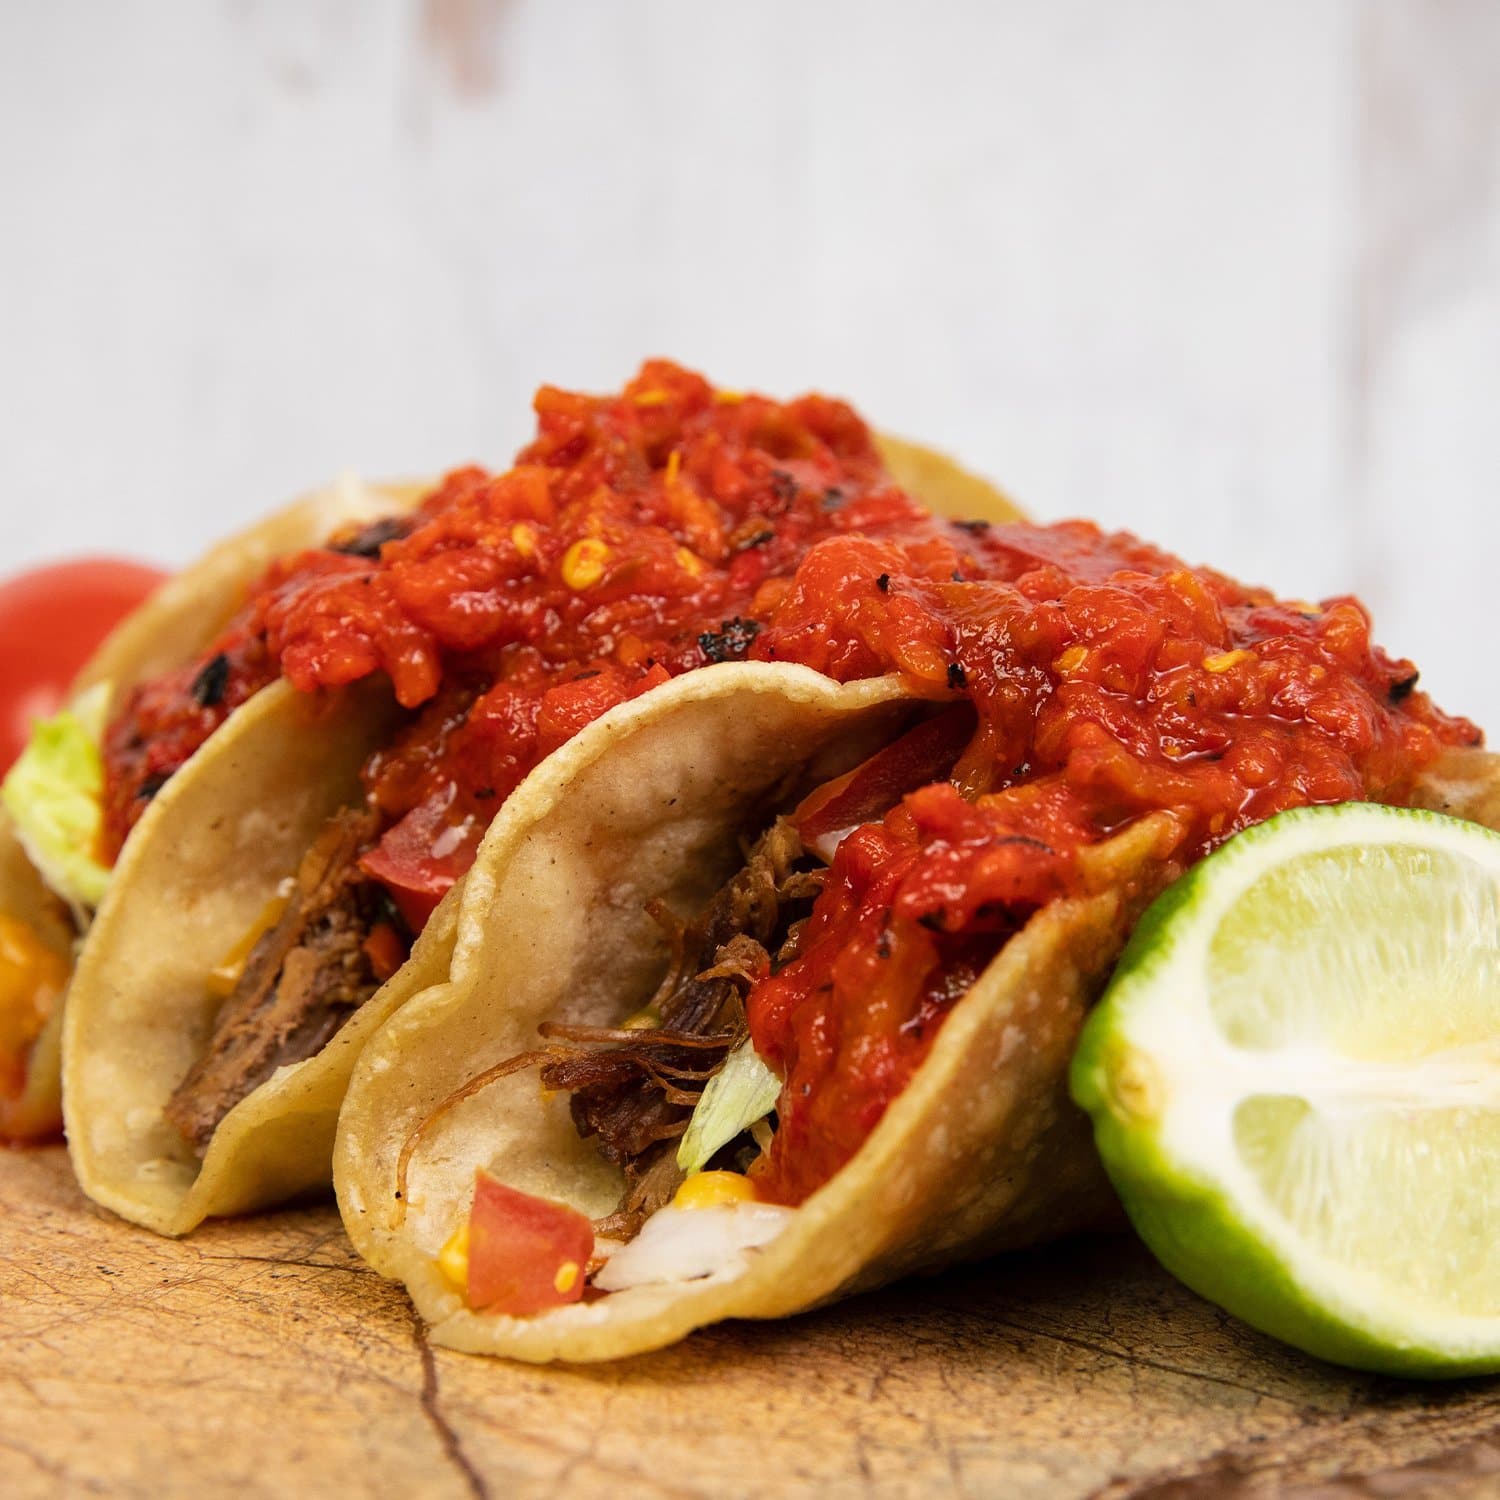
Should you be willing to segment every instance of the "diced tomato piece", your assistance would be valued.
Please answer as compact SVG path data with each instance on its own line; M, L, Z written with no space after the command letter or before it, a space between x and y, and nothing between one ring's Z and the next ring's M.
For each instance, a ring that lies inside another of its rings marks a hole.
M387 831L378 844L359 861L364 872L385 886L411 931L420 932L448 890L471 867L482 831L466 823L456 827L448 822L446 801L440 798L421 803Z
M34 720L54 714L64 701L69 684L110 631L163 581L167 574L146 565L113 558L83 558L39 567L0 583L0 776L6 771L25 746Z
M804 843L879 819L907 794L934 782L944 780L976 730L976 717L970 705L964 702L924 721L848 773L816 789L797 808L793 820Z
M376 979L383 983L398 971L407 957L407 946L394 926L388 922L379 922L373 927L361 946L368 957Z
M477 1176L470 1221L467 1300L471 1308L512 1316L526 1316L578 1301L583 1294L587 1268L595 1238L590 1220L570 1206L517 1191L480 1169Z

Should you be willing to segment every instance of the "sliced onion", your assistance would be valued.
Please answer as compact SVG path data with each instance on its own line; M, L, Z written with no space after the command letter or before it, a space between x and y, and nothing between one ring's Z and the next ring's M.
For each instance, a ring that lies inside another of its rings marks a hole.
M796 1211L779 1205L745 1202L689 1209L668 1205L649 1218L636 1238L613 1255L593 1278L593 1285L611 1293L642 1285L683 1283L741 1267L746 1253L770 1243Z

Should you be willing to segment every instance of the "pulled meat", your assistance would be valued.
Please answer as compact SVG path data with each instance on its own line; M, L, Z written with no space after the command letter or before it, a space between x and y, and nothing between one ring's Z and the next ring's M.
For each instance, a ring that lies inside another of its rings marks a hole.
M708 1081L719 1071L730 1051L748 1036L743 1000L753 983L795 955L805 920L825 878L823 871L810 869L794 826L780 819L747 852L744 866L717 892L694 920L684 925L658 904L648 909L671 935L674 953L667 974L641 1018L643 1024L609 1028L546 1022L538 1029L547 1046L512 1057L476 1075L442 1101L409 1135L398 1157L396 1199L405 1202L408 1166L425 1132L449 1110L501 1078L535 1066L548 1090L567 1090L579 1136L597 1139L601 1154L623 1169L627 1187L615 1212L595 1223L596 1233L610 1238L631 1239L649 1216L671 1199L684 1177L677 1165L675 1141L682 1135Z
M618 1238L632 1238L646 1218L671 1199L682 1179L675 1148L707 1083L747 1033L743 1000L751 985L772 968L771 950L784 962L823 879L821 873L798 868L805 852L792 824L780 819L751 847L744 866L716 893L695 919L684 926L659 908L652 913L671 933L674 954L668 972L645 1013L656 1024L639 1028L595 1028L548 1023L540 1029L549 1042L540 1075L545 1088L570 1092L572 1116L581 1138L596 1138L601 1154L624 1170L627 1186L616 1212L596 1225L599 1233Z
M380 985L364 943L375 922L388 919L383 893L358 871L357 858L377 828L374 813L345 809L332 817L301 862L286 908L278 920L253 946L234 990L221 1009L205 1053L182 1080L165 1109L167 1120L201 1157L219 1123L232 1108L282 1066L313 1056Z

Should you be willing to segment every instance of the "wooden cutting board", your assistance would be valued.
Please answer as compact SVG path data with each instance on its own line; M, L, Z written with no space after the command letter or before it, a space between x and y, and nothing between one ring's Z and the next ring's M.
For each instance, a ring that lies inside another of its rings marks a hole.
M62 1149L0 1153L0 1489L9 1500L58 1494L436 1496L836 1496L1171 1497L1277 1494L1310 1498L1500 1492L1500 1388L1490 1383L1422 1387L1339 1373L1257 1336L1173 1283L1127 1235L1086 1240L913 1283L784 1323L723 1325L660 1354L604 1368L519 1367L431 1348L403 1293L355 1260L328 1205L210 1226L185 1242L164 1241L92 1209L75 1189Z

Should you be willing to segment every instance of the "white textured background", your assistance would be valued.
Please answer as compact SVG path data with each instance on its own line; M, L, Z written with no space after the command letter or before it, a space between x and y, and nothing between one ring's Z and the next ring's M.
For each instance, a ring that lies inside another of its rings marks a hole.
M0 571L82 549L183 561L211 537L345 467L403 476L474 458L502 464L526 434L535 383L616 386L646 352L672 353L726 384L845 393L879 424L946 446L1003 482L1039 516L1092 515L1296 595L1356 589L1373 605L1382 639L1417 659L1440 702L1500 727L1492 600L1500 588L1500 4L1495 0L1069 0L1065 3L586 0L2 0L0 21Z

